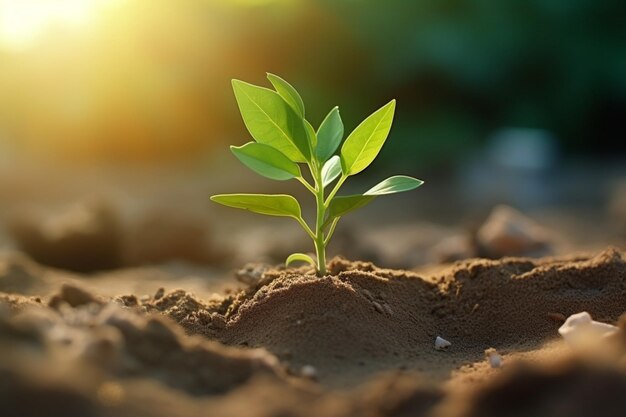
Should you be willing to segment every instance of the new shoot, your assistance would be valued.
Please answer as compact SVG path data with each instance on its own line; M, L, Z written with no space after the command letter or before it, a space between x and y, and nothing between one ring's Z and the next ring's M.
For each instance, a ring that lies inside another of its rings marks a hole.
M294 253L286 259L287 266L296 261L303 261L315 266L318 277L326 275L326 248L340 219L348 213L366 205L379 196L412 190L422 185L423 181L407 176L399 175L388 178L362 194L338 196L338 192L348 178L361 172L373 162L387 138L392 125L396 101L392 100L369 116L350 133L336 155L344 135L344 127L337 106L331 110L316 130L305 118L305 108L302 98L292 85L276 75L267 74L273 90L236 80L232 81L235 96L245 125L254 140L241 146L231 146L231 151L245 165L258 174L274 180L297 180L314 196L316 207L316 216L314 224L310 225L303 219L299 202L293 196L282 194L273 195L261 194L223 194L211 196L211 200L223 205L266 215L290 217L296 220L313 241L317 259L303 253ZM310 173L310 178L305 178L302 167Z

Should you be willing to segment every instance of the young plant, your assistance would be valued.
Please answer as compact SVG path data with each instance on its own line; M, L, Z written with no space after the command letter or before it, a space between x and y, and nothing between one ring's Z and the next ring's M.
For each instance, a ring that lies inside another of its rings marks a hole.
M412 190L423 184L421 180L401 175L388 178L362 194L337 197L337 192L348 178L364 170L376 158L388 135L392 124L395 108L394 99L376 111L355 128L343 143L339 155L334 155L343 138L344 128L337 106L330 111L316 131L306 119L303 100L294 87L276 75L268 74L268 79L276 91L237 80L232 81L234 92L244 123L254 140L241 146L231 146L231 150L241 162L256 173L274 180L297 180L314 195L316 204L315 226L309 226L302 216L300 204L291 195L241 194L224 194L211 196L211 200L223 205L266 215L291 217L297 221L313 241L316 253L316 261L304 253L294 253L287 258L286 265L299 260L315 266L318 277L326 274L326 248L341 217L371 202L378 196ZM300 164L305 165L310 173L310 179L305 179Z

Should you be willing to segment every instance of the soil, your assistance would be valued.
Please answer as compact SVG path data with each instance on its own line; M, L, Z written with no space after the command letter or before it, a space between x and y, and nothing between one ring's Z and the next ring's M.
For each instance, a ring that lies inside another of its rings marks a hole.
M624 253L614 247L596 253L540 258L469 259L450 264L422 267L413 271L382 269L372 264L336 258L329 263L329 275L318 279L310 268L288 269L253 263L236 273L237 281L215 279L198 285L196 271L176 280L176 270L130 269L89 276L46 268L18 253L3 253L0 259L0 401L3 416L353 416L621 416L626 405L626 329L582 352L567 347L556 332L568 315L586 310L597 320L626 327L622 315L626 310L626 263ZM502 355L503 367L493 369L485 358L487 348ZM444 350L435 349L434 342L438 335L452 344ZM170 290L160 288L164 282L184 287ZM144 284L121 285L126 277Z

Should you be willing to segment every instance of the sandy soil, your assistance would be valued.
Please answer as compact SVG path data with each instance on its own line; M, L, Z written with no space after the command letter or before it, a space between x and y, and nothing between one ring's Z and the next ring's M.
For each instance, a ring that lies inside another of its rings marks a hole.
M473 259L413 271L381 269L370 263L332 259L328 277L316 278L310 269L278 269L260 264L248 266L236 274L237 280L206 271L175 268L134 268L87 276L44 267L14 251L0 255L0 399L3 416L391 416L549 416L624 415L626 382L626 339L622 335L595 345L591 351L575 352L559 339L557 330L567 315L586 310L597 320L617 324L626 309L626 263L620 250L609 248L598 253L536 259L525 258ZM483 352L493 347L502 355L504 367L491 368ZM447 350L436 350L433 342L438 335L453 343Z

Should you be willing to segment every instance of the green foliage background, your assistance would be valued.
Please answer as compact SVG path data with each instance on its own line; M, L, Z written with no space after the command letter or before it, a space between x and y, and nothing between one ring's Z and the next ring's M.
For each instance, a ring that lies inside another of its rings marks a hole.
M398 98L398 113L394 134L404 139L391 141L382 156L387 160L429 164L451 163L484 140L495 129L505 126L540 128L554 133L568 153L624 151L626 106L626 3L618 0L595 2L578 0L526 1L474 0L415 1L390 0L382 2L374 0L346 1L329 0L318 2L300 2L288 11L278 4L257 10L246 32L256 52L253 58L278 73L287 73L292 81L313 104L308 106L321 112L330 104L340 104L347 127L360 115L372 110L374 103L393 97ZM270 49L271 60L263 58Z

